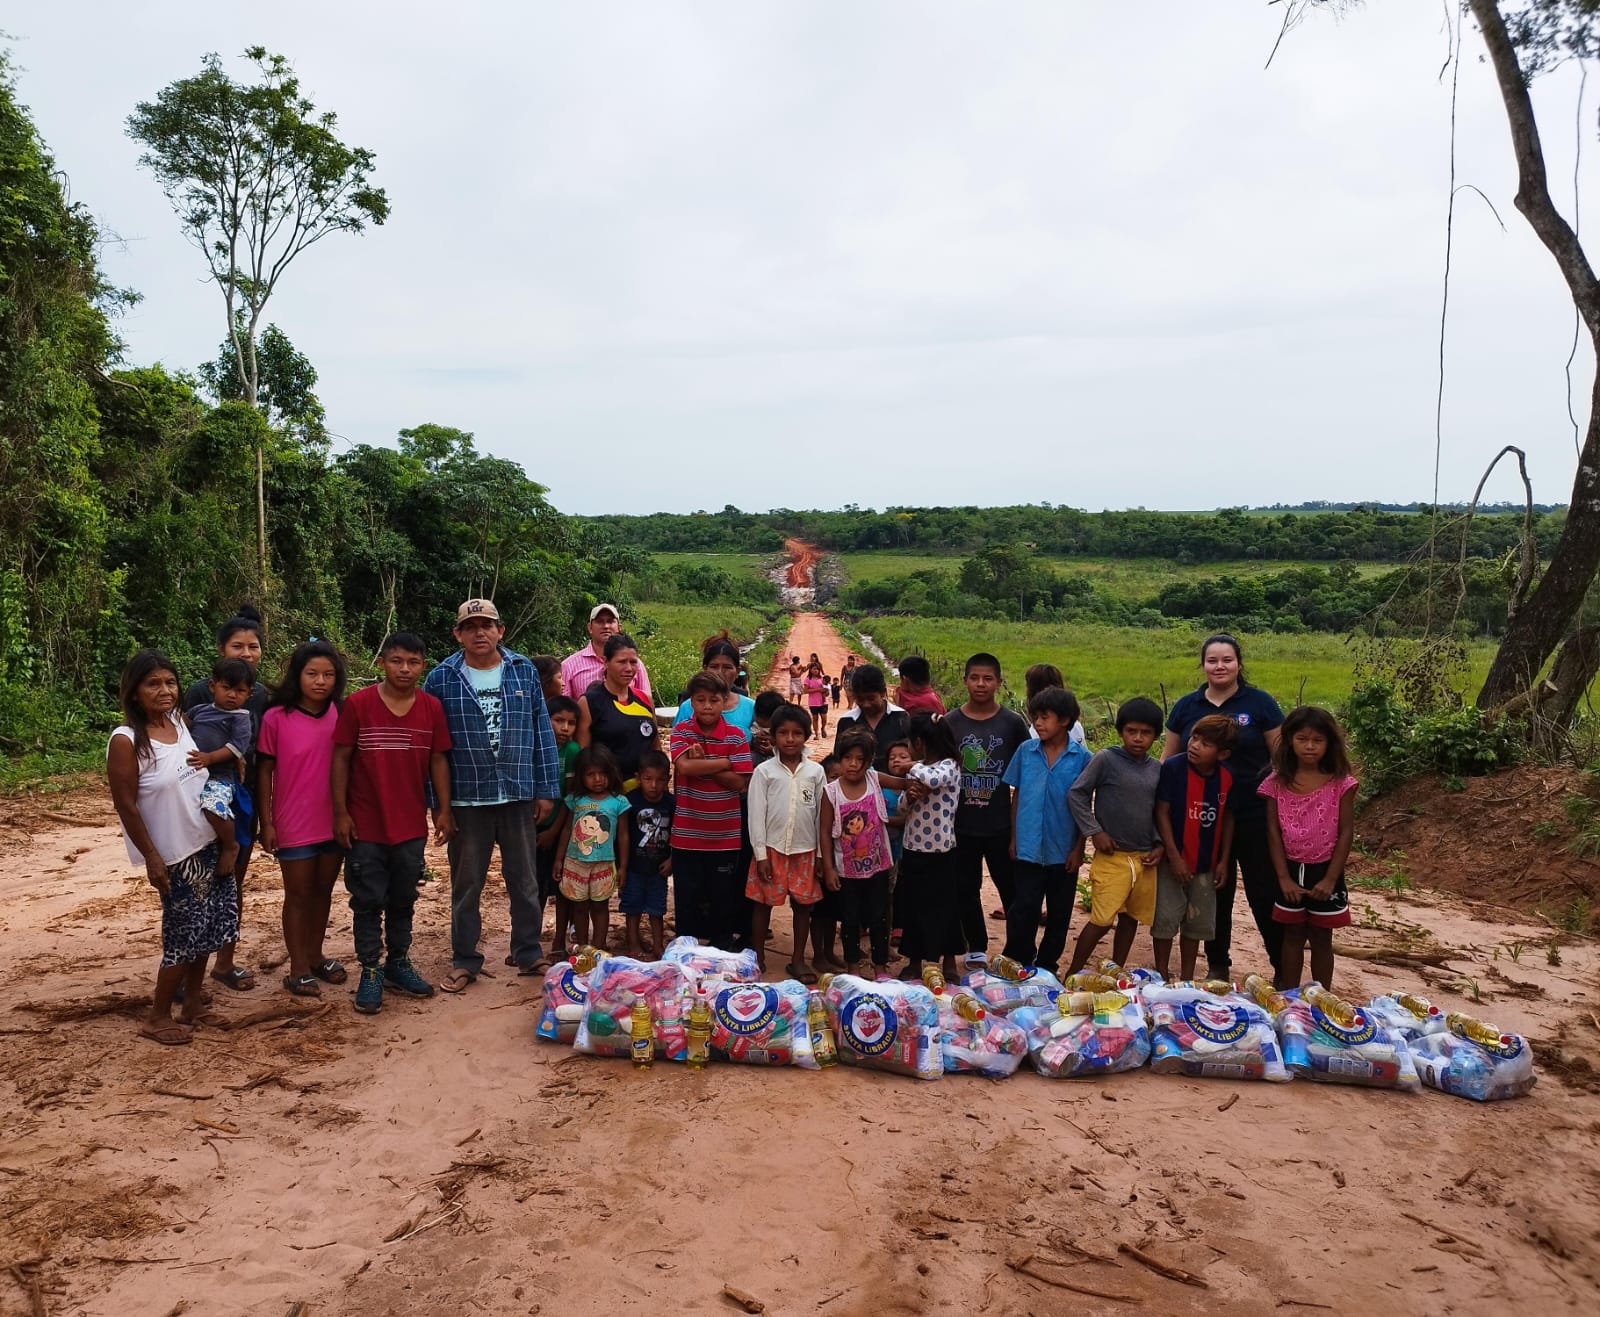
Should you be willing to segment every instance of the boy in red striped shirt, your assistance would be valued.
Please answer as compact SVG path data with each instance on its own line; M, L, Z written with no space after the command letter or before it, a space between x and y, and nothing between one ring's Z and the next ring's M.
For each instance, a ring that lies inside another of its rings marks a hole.
M1155 808L1155 821L1165 852L1158 867L1156 909L1151 929L1155 968L1168 981L1173 938L1180 933L1181 978L1192 980L1199 946L1215 937L1217 884L1226 875L1234 828L1231 794L1233 777L1225 765L1238 737L1232 718L1213 714L1194 723L1185 752L1162 763Z
M722 717L729 685L718 674L703 670L691 678L686 689L693 716L673 727L668 748L675 768L676 815L674 820L672 864L677 932L730 951L749 943L749 908L744 896L745 876L739 863L743 837L741 798L747 791L754 764L745 734Z

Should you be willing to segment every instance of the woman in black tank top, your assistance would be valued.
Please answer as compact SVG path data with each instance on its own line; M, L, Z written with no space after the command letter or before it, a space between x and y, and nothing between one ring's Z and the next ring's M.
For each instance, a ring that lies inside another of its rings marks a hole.
M604 648L605 668L602 679L591 684L579 704L578 744L585 748L595 744L605 747L614 757L623 776L629 782L636 778L643 751L657 748L657 728L652 707L632 685L639 665L636 643L630 636L619 632L608 639Z

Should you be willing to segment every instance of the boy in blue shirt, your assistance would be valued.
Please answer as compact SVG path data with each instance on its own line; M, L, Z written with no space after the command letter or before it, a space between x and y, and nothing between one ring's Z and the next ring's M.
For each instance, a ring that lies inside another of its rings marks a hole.
M1069 738L1081 711L1073 693L1053 686L1040 691L1028 702L1028 713L1039 738L1019 745L1001 779L1011 787L1011 855L1014 861L1014 895L1006 911L1006 956L1024 965L1036 965L1055 974L1066 944L1084 846L1067 804L1068 791L1090 761L1088 749ZM1044 914L1043 936L1036 946L1042 910Z

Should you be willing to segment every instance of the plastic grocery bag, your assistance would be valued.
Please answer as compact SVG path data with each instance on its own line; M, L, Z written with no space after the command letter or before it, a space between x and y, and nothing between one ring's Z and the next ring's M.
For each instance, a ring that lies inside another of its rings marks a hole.
M840 1061L930 1080L942 1077L943 1063L939 1037L939 1010L933 993L922 984L896 981L876 983L847 973L834 976L823 996Z
M977 969L967 974L961 981L963 987L976 996L989 1012L1004 1015L1022 1006L1045 1007L1052 1005L1055 997L1062 989L1062 982L1051 971L1029 966L1021 979L1012 980L983 969Z
M733 982L757 982L760 976L756 950L748 948L739 952L729 952L701 942L695 937L686 935L675 938L667 944L662 954L662 960L685 966L699 976L716 975Z
M1287 1006L1276 1019L1285 1064L1295 1076L1319 1082L1336 1083L1419 1092L1422 1087L1406 1041L1399 1032L1382 1025L1363 1010L1346 1007L1347 1021L1331 1016L1321 1004L1304 1001L1299 991L1286 992Z
M1536 1083L1531 1047L1522 1035L1502 1034L1493 1045L1472 1041L1453 1024L1446 1032L1425 1035L1411 1042L1411 1053L1422 1083L1439 1091L1476 1101L1494 1101L1526 1095Z
M642 997L651 1005L656 1056L669 1061L684 1061L687 1048L686 1025L687 999L691 994L695 976L685 966L670 962L643 962L627 957L611 957L598 964L588 975L587 1002L574 1042L575 1050L594 1055L622 1057L630 1056L630 1017L634 1002Z
M700 981L697 989L706 997L712 1020L709 1043L714 1059L757 1065L794 1065L817 1070L807 1016L809 989L793 979L774 983L745 983L714 976Z
M1285 1082L1290 1079L1270 1016L1261 1006L1240 996L1221 997L1193 987L1152 986L1143 990L1151 1021L1151 1069L1159 1073L1174 1073L1197 1077L1214 1077Z
M559 961L544 976L543 996L536 1032L539 1038L570 1044L574 1042L588 1001L588 975L577 972L570 961Z
M1362 1010L1380 1025L1397 1031L1409 1041L1427 1035L1445 1032L1447 1028L1445 1013L1422 998L1396 993L1375 996Z
M1027 1036L1023 1029L1006 1016L984 1009L981 1019L971 1020L958 1013L954 993L946 992L935 996L939 1017L939 1039L944 1073L975 1073L988 1077L1007 1077L1015 1072L1028 1052Z
M1066 993L1048 1008L1022 1007L1008 1018L1027 1031L1030 1062L1040 1074L1051 1078L1109 1074L1135 1069L1148 1062L1153 1045L1141 1005L1133 994L1120 992ZM1062 1014L1060 1002L1065 1001L1071 1014Z

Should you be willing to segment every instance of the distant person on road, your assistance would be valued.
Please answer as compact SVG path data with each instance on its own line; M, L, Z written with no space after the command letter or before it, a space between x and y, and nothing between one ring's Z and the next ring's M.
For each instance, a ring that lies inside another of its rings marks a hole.
M1018 713L997 703L997 694L1002 678L1000 661L990 653L973 654L965 664L966 703L944 717L958 747L963 769L960 807L955 820L956 852L960 888L961 922L969 956L987 954L988 936L982 888L985 867L1000 897L1000 909L995 917L1003 919L1013 899L1011 844L1011 790L1003 777L1017 749L1029 739L1030 725Z
M589 643L563 660L561 670L564 692L570 698L580 701L593 683L601 679L606 662L604 650L606 641L621 630L619 611L613 603L599 603L591 610L588 623ZM645 697L646 704L653 704L653 694L645 665L642 659L638 663L633 683Z
M800 704L803 691L804 670L801 665L799 655L792 655L788 671L788 694L790 703Z
M1271 915L1279 889L1268 841L1266 806L1255 790L1266 777L1279 744L1283 713L1274 698L1246 680L1239 640L1228 633L1213 634L1201 642L1200 659L1205 681L1199 688L1176 701L1167 719L1163 761L1183 753L1193 728L1205 716L1220 715L1232 718L1238 733L1227 764L1234 781L1235 818L1233 840L1227 872L1218 876L1215 938L1205 944L1210 978L1231 978L1231 936L1238 875L1274 971L1279 964L1283 929Z
M858 666L856 656L849 653L841 673L841 684L843 688L847 707L854 707L855 695L853 679Z
M803 686L811 719L811 739L822 740L827 734L827 682L820 663L814 659L803 682Z
M898 667L900 681L897 694L899 704L909 713L926 713L936 716L942 716L948 711L932 685L931 670L928 660L920 655L910 655L901 660Z

